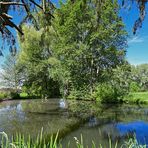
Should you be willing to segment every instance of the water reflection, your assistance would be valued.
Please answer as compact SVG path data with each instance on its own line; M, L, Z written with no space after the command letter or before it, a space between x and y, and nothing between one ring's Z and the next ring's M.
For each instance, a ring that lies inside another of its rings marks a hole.
M52 100L47 100L46 102L41 100L30 100L16 101L18 100L12 101L8 101L0 103L0 131L5 131L9 136L14 134L17 132L19 132L26 135L30 134L33 137L37 135L40 131L43 126L44 132L44 134L51 134L63 129L70 124L76 121L77 120L73 117L69 118L69 114L68 113L62 105L62 109L59 105L59 100L55 99L50 99Z
M49 100L26 100L18 101L20 100L11 101L7 101L0 103L0 132L5 131L10 136L18 132L26 135L30 134L33 138L39 133L42 127L43 127L45 135L55 133L59 130L63 132L65 131L69 131L69 134L63 138L62 142L64 146L69 141L71 141L71 148L75 148L75 142L73 137L78 137L79 140L81 134L83 134L84 139L84 143L89 146L90 146L92 139L98 146L100 143L106 147L108 147L107 143L109 135L114 144L118 140L120 144L129 136L132 137L135 135L139 143L144 144L148 143L148 106L124 105L113 106L113 105L109 106L103 105L104 106L96 105L92 104L92 102L88 102L89 106L84 103L79 102L74 106L70 106L70 102L63 99L51 99ZM79 122L81 118L86 118L88 114L90 115L85 122ZM74 111L77 116L75 116L70 112ZM95 115L93 111L95 111Z
M92 116L89 118L88 125L90 127L94 127L94 126L98 125L98 122L96 117Z
M119 131L120 131L120 135L125 135L131 131L133 132L139 143L144 145L144 144L148 145L148 122L138 121L134 121L136 122L122 123L118 123L117 126L116 126Z

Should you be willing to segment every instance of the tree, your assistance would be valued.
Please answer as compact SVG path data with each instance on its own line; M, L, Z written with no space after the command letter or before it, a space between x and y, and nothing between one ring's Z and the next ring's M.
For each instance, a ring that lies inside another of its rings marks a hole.
M2 66L2 70L0 74L0 77L2 86L6 86L5 87L14 89L16 91L20 88L22 81L22 74L20 69L17 65L17 56L10 55L8 56L7 56L5 61L3 65Z
M19 62L18 64L23 67L23 70L26 75L25 76L25 80L23 83L23 87L29 95L39 96L44 98L47 97L55 97L59 96L59 89L57 81L55 81L51 78L50 73L50 69L51 65L48 61L49 58L51 57L52 53L49 47L48 46L49 42L47 42L43 35L44 33L44 29L37 30L32 26L24 26L23 29L24 32L25 30L24 39L22 40L20 40L21 50L19 56Z
M136 34L137 29L142 27L142 24L144 20L146 12L146 5L148 1L146 0L135 0L136 3L137 1L139 12L139 17L135 22L133 28L133 34ZM126 3L130 3L130 5L133 5L131 3L134 3L134 0L130 1L132 0L122 0L122 6L126 6L125 7L129 5Z
M140 89L143 90L147 91L148 89L148 64L140 64L142 65L132 66L132 81L138 84L139 87L140 85Z
M7 1L9 0L0 0L0 33L2 34L2 38L7 40L9 45L10 45L10 51L14 51L16 50L15 43L16 41L14 35L10 29L8 27L14 28L21 34L19 35L23 35L24 33L21 28L22 23L27 22L29 22L28 21L36 26L37 26L36 20L35 19L33 15L34 12L37 11L42 11L45 16L48 17L53 18L52 12L55 7L54 6L51 2L50 0L40 0L41 4L33 0L16 0L18 1L13 0ZM21 23L20 23L18 27L14 21L13 23L13 17L17 17L19 16L10 16L9 14L9 10L10 10L13 9L13 11L17 9L17 11L22 11L25 15L25 17L23 18ZM1 53L2 55L2 52Z
M55 13L55 18L53 21L53 25L57 36L56 40L53 44L53 52L57 59L61 62L61 66L69 73L68 81L65 87L70 91L75 90L81 91L82 90L86 90L86 92L92 94L95 84L102 81L102 76L105 71L111 72L112 68L114 68L118 65L122 64L125 55L126 39L126 32L124 29L124 25L121 18L118 16L119 8L116 0L114 2L107 0L101 3L93 1L76 0L74 3L69 1L61 6Z
M36 7L43 11L47 16L47 14L51 16L51 17L55 17L52 14L52 10L55 8L51 1L49 0L41 0L41 5L37 2L33 0L28 0L30 1L24 0L16 0L18 1L10 0L11 1L5 0L1 0L0 3L0 31L2 34L6 34L6 35L10 36L10 30L7 29L6 26L9 26L16 29L19 33L23 35L23 33L20 27L19 27L11 20L12 18L13 17L9 15L8 12L11 8L11 7L16 8L19 6L21 6L22 7L24 12L27 14L25 18L26 20L29 16L29 18L33 18L32 12L36 9L33 8ZM140 27L142 22L143 22L145 15L145 8L147 1L148 0L136 0L138 4L140 12L140 16L135 23L134 28L134 34L139 26ZM125 4L132 1L129 0L122 0L122 6L127 5ZM72 0L70 1L73 3L76 1ZM86 1L84 0L83 0L84 2ZM103 4L103 1L102 2Z

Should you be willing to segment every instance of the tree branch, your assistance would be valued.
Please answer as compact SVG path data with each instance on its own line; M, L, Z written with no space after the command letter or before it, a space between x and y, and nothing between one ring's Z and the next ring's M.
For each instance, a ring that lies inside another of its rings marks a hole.
M17 2L0 2L0 5L20 5L24 6L25 4Z
M42 7L33 0L28 0L35 5L42 10L45 11L43 8L44 7ZM50 12L46 13L48 14L54 18L54 17ZM44 11L44 13L45 13L45 12Z

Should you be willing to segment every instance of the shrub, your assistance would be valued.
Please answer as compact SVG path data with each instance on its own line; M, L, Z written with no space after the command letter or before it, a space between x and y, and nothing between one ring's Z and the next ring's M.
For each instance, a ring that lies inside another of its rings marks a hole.
M130 92L139 92L140 91L140 87L137 82L131 82L130 87Z
M69 96L68 94L68 99L75 99L80 100L84 99L87 100L91 98L91 96L88 90L87 92L85 89L78 90L75 89L71 90Z
M94 98L96 98L97 101L104 102L115 102L116 98L115 93L115 91L111 85L106 83L101 83L103 84L98 84L100 85L96 86L96 88L93 94Z
M115 103L122 102L122 100L125 94L125 89L123 92L122 88L115 86L117 85L113 85L110 83L105 82L107 83L102 83L96 86L95 90L93 94L93 96L96 100L101 102L104 103Z
M127 95L128 95L129 91L130 81L130 67L126 64L123 65L118 67L117 67L111 71L107 73L105 73L105 79L94 87L95 88L94 90L93 97L99 101L107 103L114 103L123 101L123 97Z
M9 97L9 93L7 92L0 92L0 99L5 99Z
M10 94L10 98L13 99L20 99L20 94L17 92L11 92Z

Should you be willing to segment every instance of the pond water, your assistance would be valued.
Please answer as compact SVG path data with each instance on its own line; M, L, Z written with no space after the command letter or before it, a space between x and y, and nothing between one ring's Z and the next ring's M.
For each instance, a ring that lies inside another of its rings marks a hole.
M71 101L66 101L62 99L52 99L48 100L21 100L5 101L0 103L0 132L5 131L10 137L16 133L21 133L25 135L31 135L32 138L37 136L40 132L42 127L43 127L44 136L47 136L57 132L58 130L62 133L62 143L66 148L66 144L70 141L71 144L71 148L75 148L75 142L74 137L77 137L79 141L81 133L83 137L84 144L90 146L93 140L97 146L101 143L101 144L107 147L109 139L109 136L113 145L116 141L120 144L129 137L133 137L135 136L139 144L148 144L148 106L146 105L139 106L135 105L117 105L119 106L111 105L98 105L91 102L86 102L81 103L80 101L75 102Z

